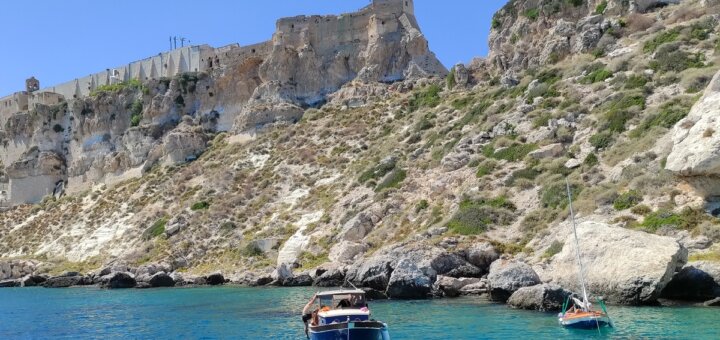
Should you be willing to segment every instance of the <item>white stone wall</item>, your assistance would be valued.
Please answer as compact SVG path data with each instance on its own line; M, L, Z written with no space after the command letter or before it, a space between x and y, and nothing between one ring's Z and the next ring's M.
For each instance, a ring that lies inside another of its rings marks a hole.
M56 183L62 179L58 176L33 176L29 177L16 179L10 179L8 193L10 205L15 205L29 203L40 203L44 197L48 195L52 195Z
M164 77L173 77L178 74L188 72L200 72L205 70L205 66L201 61L201 55L213 48L207 45L189 46L180 48L125 65L112 68L64 83L41 89L39 92L51 92L61 94L67 99L82 97L89 95L95 88L117 82L121 82L133 79L146 80Z

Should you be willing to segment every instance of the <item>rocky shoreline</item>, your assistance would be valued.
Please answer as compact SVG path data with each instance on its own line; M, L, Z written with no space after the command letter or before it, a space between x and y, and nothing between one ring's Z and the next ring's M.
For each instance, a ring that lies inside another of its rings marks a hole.
M90 285L111 289L173 287L233 284L248 286L296 287L301 286L331 287L346 286L348 282L366 291L371 299L419 299L445 297L449 298L465 295L486 295L489 299L515 308L545 311L558 311L566 297L580 290L573 285L576 279L572 246L566 246L548 261L534 263L530 260L503 254L491 242L476 242L469 245L435 246L410 241L377 250L373 255L348 263L328 263L311 270L295 272L294 265L282 264L273 270L225 275L219 272L198 276L182 273L164 263L143 265L136 267L115 264L87 274L69 272L56 276L36 273L39 263L28 261L16 261L12 263L0 263L0 287L25 287L38 286L53 288ZM720 263L706 262L688 262L687 250L674 239L630 230L595 222L584 222L577 227L581 244L588 246L583 250L584 262L592 269L586 276L589 290L613 304L630 305L657 305L659 299L703 303L708 306L720 306Z

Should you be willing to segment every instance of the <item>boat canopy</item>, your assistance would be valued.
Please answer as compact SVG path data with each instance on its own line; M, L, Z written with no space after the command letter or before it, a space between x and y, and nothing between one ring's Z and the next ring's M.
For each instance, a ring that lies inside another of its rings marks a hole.
M320 310L325 309L331 310L334 309L359 309L367 306L365 298L365 292L361 290L337 290L335 291L330 291L322 292L317 294L318 300L317 298Z

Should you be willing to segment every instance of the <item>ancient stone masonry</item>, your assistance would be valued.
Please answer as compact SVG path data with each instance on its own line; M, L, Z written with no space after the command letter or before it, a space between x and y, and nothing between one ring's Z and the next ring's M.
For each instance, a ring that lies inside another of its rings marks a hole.
M278 20L271 40L248 46L233 44L217 48L204 45L183 47L141 60L45 88L34 78L27 79L25 90L0 99L0 161L8 170L0 205L12 205L38 202L46 195L85 190L96 184L110 184L142 173L156 163L175 164L194 159L207 148L208 133L223 131L248 132L279 121L295 122L301 118L306 108L324 104L333 93L352 82L371 88L379 84L420 77L444 77L448 72L430 50L414 15L413 0L373 0L371 4L356 12L333 16L300 16Z

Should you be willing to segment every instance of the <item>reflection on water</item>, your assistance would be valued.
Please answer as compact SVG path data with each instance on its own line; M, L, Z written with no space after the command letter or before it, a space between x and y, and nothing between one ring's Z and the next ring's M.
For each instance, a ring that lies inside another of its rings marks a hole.
M305 339L299 312L316 289L310 288L224 288L167 289L110 291L91 288L63 289L21 288L23 289L0 289L0 339L30 338L105 339L146 338L211 339L222 338L259 339ZM493 304L479 298L461 298L423 301L376 301L369 303L375 317L389 323L392 339L512 339L520 337L533 339L584 338L677 338L714 339L720 334L720 308L674 307L654 307L638 308L611 306L609 310L617 328L589 331L567 330L558 326L555 314L512 310L502 305Z

